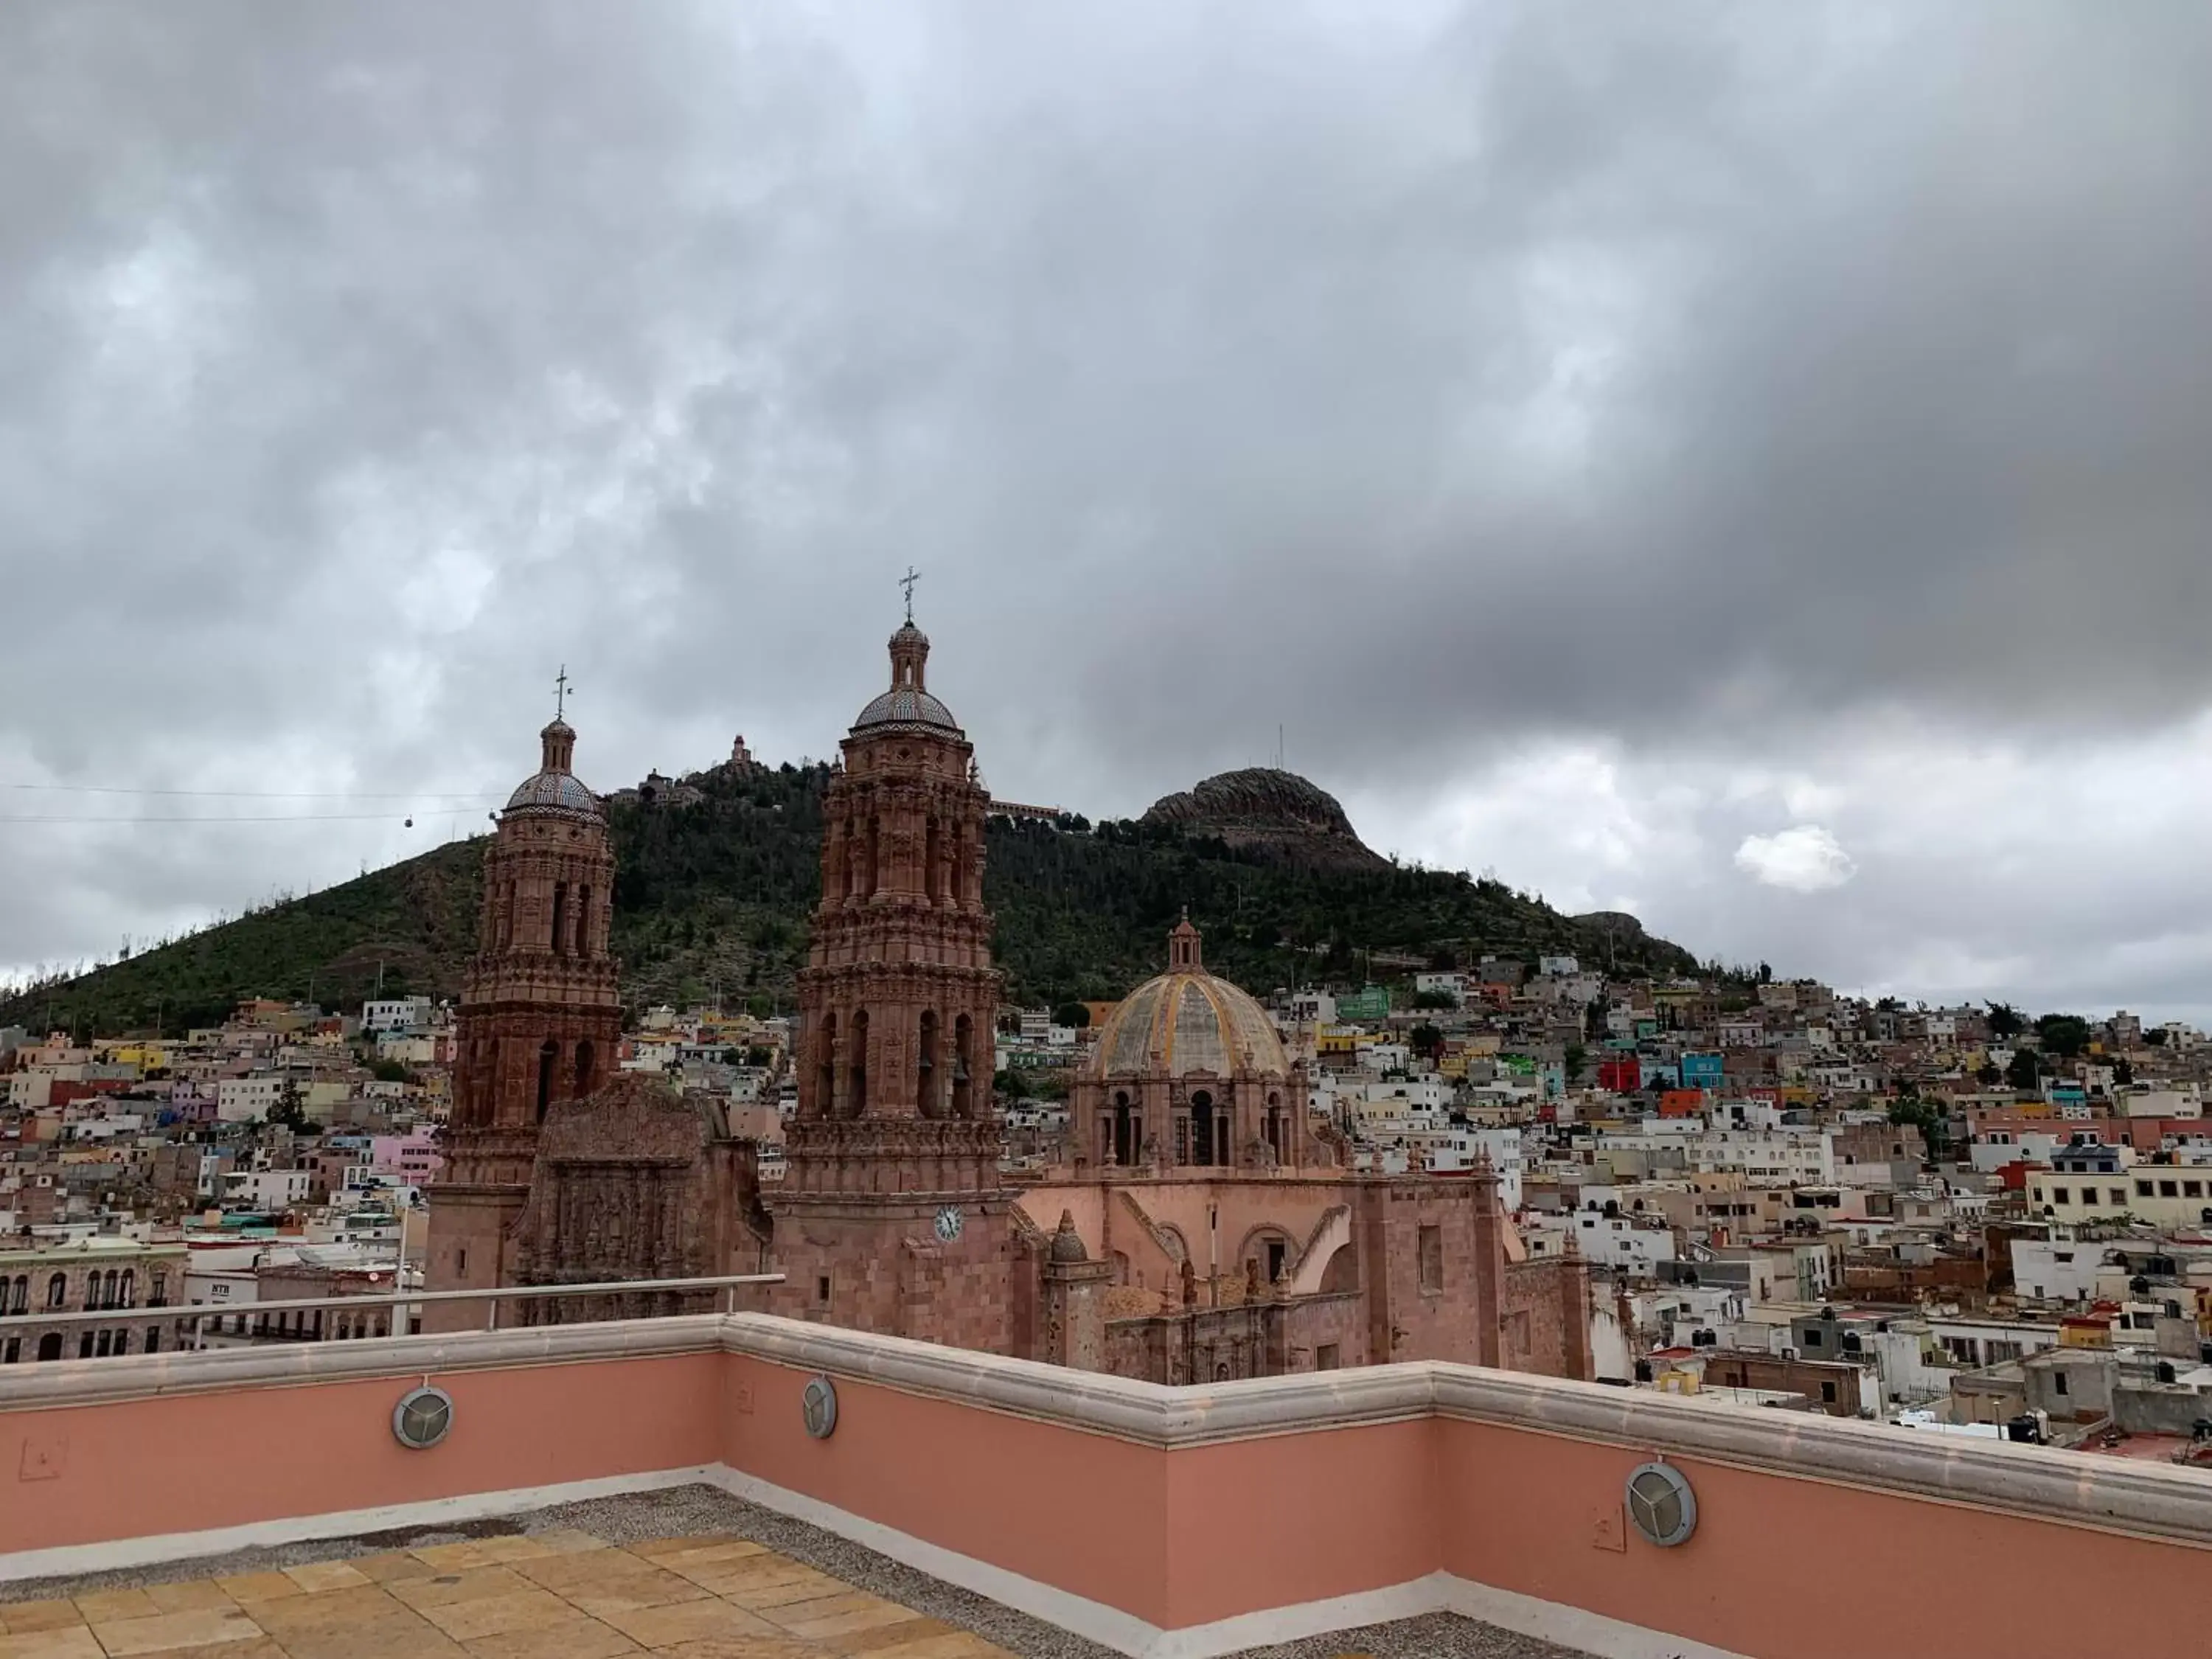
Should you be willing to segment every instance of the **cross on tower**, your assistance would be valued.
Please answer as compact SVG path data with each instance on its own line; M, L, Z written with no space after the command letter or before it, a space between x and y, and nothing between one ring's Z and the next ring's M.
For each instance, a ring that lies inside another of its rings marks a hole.
M556 678L556 720L563 718L565 711L565 698L569 683L563 663Z
M920 579L920 573L910 565L908 570L899 581L905 592L905 620L910 624L913 621L913 588Z

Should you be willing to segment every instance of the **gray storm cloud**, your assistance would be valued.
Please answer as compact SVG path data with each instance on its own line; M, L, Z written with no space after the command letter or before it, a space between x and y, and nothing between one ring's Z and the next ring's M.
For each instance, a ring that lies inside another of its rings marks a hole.
M2183 842L2136 845L2130 801L2189 799L2207 700L2208 208L2200 185L2212 15L2196 4L1711 7L1185 7L25 4L0 9L0 547L11 627L0 658L0 781L496 795L526 763L554 668L579 678L580 766L603 787L714 759L738 728L772 757L825 752L873 683L909 561L941 687L1006 793L1116 812L1273 748L1352 801L1380 844L1638 909L1695 948L1886 986L2198 1005L2212 952L2163 917L2207 892ZM457 799L416 824L0 826L0 963L64 957L407 852L482 809ZM1816 892L1737 867L1747 845L1805 855L1802 826L1829 834L1857 873Z

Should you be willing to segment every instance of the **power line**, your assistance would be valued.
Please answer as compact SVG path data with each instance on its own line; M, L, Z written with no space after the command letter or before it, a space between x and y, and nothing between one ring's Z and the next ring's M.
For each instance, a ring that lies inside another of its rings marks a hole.
M11 790L145 796L279 799L392 800L407 801L445 800L474 802L495 799L496 796L471 792L284 792L235 790L153 788L69 784L14 782L0 786Z
M319 823L330 822L387 822L397 814L392 811L356 814L183 815L173 816L153 815L131 817L83 815L21 815L0 814L0 823L133 825L162 823Z

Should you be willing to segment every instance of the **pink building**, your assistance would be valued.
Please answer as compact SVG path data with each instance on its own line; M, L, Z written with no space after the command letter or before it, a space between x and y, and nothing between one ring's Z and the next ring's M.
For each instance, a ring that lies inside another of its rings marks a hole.
M430 1126L419 1126L407 1134L370 1137L370 1165L377 1174L391 1176L406 1183L420 1186L428 1183L443 1166L444 1160L437 1149L434 1131Z

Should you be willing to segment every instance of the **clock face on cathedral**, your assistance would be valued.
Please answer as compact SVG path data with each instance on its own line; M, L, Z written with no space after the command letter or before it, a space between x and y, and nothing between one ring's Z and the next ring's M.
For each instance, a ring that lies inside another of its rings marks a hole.
M934 1220L934 1231L940 1242L949 1244L957 1240L961 1235L963 1225L963 1212L958 1206L948 1205L939 1209Z

